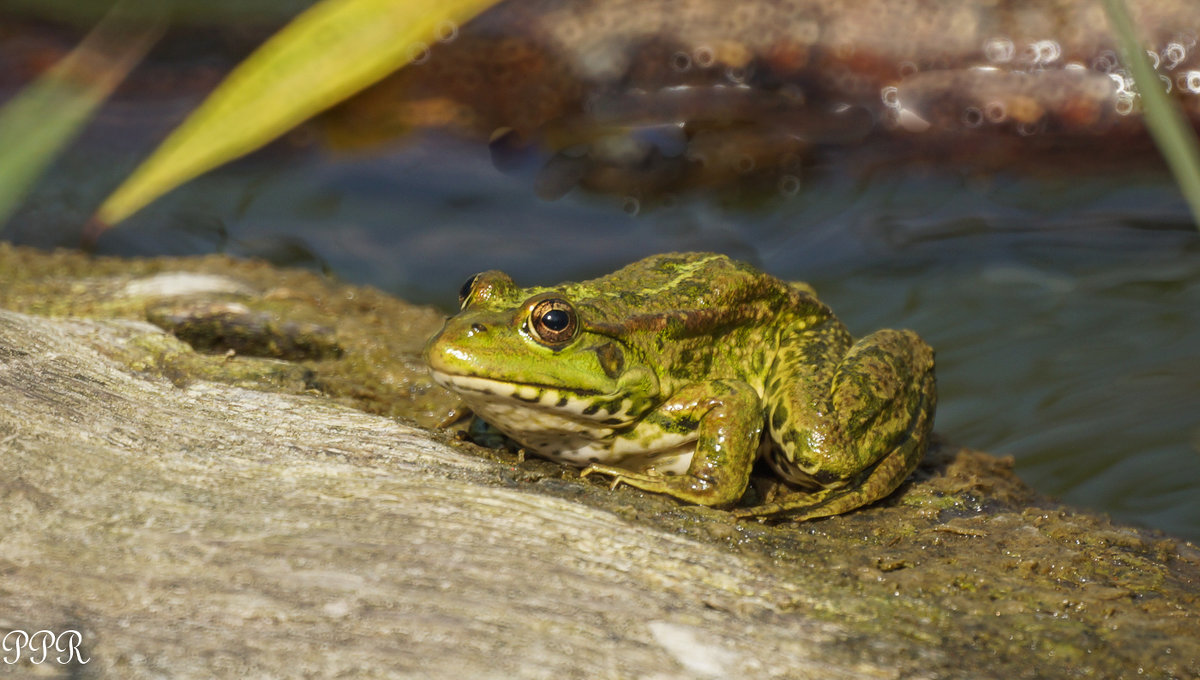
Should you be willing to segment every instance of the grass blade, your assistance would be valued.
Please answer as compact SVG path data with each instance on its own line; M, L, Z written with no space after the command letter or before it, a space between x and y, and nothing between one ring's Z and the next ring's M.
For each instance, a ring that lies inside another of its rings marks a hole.
M123 10L129 6L127 2L114 7L77 47L37 80L18 93L0 111L0 225L8 219L32 186L58 154L73 140L91 118L94 112L160 36L164 27L163 15L155 21L142 18L135 26L129 22Z

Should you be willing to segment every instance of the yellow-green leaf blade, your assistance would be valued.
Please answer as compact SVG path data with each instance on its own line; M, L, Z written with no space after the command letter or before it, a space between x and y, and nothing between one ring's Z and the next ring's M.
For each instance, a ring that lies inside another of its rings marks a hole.
M426 46L499 0L325 0L304 12L239 65L193 114L104 202L95 215L101 227L117 223L167 191L210 169L260 147L306 119L370 85L422 54Z
M69 143L91 118L94 111L140 60L161 34L164 24L162 16L146 18L134 24L129 22L126 13L128 2L113 8L78 46L36 81L25 88L0 109L0 225L7 220L36 180L64 147Z

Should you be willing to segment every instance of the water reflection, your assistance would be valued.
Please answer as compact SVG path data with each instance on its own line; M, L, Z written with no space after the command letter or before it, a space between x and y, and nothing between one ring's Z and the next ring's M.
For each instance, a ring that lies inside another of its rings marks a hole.
M545 167L538 191L555 199L572 189L637 198L652 205L657 194L689 191L775 194L785 175L808 182L843 150L869 143L893 164L944 159L992 168L994 144L986 136L1007 137L1001 164L1071 162L1135 140L1125 154L1152 152L1141 124L1139 95L1117 53L1103 11L1093 2L1038 3L1017 0L971 4L783 2L752 0L733 9L703 0L659 2L532 2L503 4L461 28L453 43L434 46L428 63L403 71L326 118L334 129L347 120L368 128L385 117L403 131L429 125L484 139L503 128L522 140L524 155L536 151ZM1192 117L1200 121L1200 81L1195 46L1200 16L1188 2L1132 2L1156 69ZM453 102L453 114L442 120L429 116L431 101ZM650 139L668 127L676 133L668 146Z

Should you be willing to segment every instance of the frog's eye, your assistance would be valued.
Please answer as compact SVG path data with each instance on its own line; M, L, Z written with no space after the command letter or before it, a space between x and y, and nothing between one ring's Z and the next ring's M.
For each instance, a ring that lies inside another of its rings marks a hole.
M475 274L465 281L458 294L458 298L460 305L460 309L464 307L470 296L473 291L474 285L482 274Z
M567 301L560 299L547 299L539 302L534 306L530 316L529 328L536 339L547 345L564 345L573 339L578 327L576 311Z

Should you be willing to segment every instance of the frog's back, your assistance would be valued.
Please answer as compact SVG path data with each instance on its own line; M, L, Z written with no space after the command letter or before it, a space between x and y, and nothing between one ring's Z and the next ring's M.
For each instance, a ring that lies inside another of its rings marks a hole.
M583 306L596 310L595 318L625 326L630 330L659 330L663 320L673 319L678 330L687 335L689 330L702 334L717 326L750 324L773 319L783 312L822 306L811 293L811 288L790 284L721 254L707 253L668 253L645 258L611 274L591 281L566 286L566 292Z

